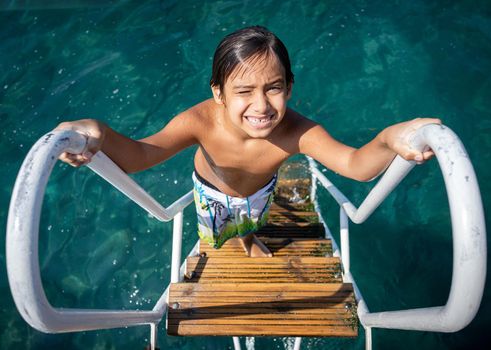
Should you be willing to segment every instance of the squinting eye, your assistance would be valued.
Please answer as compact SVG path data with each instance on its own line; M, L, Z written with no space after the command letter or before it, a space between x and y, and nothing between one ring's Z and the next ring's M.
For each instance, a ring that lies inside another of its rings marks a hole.
M242 91L238 91L238 94L246 94L251 92L247 90L246 90Z

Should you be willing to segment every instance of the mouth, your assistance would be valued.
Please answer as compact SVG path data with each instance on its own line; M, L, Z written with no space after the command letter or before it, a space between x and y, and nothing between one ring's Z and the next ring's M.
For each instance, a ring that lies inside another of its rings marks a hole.
M250 126L251 126L255 129L263 129L271 127L273 123L272 123L275 118L275 114L269 114L271 115L261 116L245 116L245 118L248 122Z

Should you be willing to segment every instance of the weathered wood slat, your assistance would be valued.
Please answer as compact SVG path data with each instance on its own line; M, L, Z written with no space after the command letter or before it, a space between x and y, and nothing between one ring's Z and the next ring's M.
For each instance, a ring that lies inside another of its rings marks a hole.
M210 325L210 323L216 325L246 325L250 324L250 319L239 319L226 317L222 319L218 318L212 322L206 318L196 319L192 318L188 319L170 319L168 324L179 325ZM297 325L323 325L327 326L331 325L344 326L348 321L338 317L334 317L330 319L281 319L281 324L284 325L292 324ZM257 325L278 325L278 320L254 318L254 323Z
M192 269L188 270L188 273L199 273L202 275L209 275L222 274L227 275L236 273L240 276L245 275L254 275L263 274L271 276L278 275L276 276L281 276L300 273L307 272L317 275L326 275L332 273L340 272L340 268L332 268L328 269L322 268L312 268L306 267L301 269L287 270L283 269L259 268L258 269L242 267L235 270L233 269L218 269L220 268L212 269L205 266L201 267L199 266Z
M315 238L297 238L293 239L287 238L273 238L267 236L259 237L272 252L275 257L296 256L332 256L332 245L330 241L331 240ZM200 242L200 251L206 254L207 257L228 257L232 256L241 257L245 256L243 249L237 237L229 240L219 249L215 249L202 240Z
M339 264L339 258L335 257L312 257L308 256L300 257L293 256L295 257L252 258L244 256L235 258L232 262L227 258L219 258L221 257L212 258L196 256L188 257L187 262L188 264L193 266L200 263L210 265L220 265L227 269L227 266L223 266L223 264L231 263L235 266L244 264L249 265L256 265L265 266L276 265L297 266L299 267L311 264L316 265L327 265L327 266Z
M253 259L246 257L239 257L234 259L232 264L229 258L217 257L213 258L203 257L189 257L187 261L185 274L187 282L210 283L228 283L232 282L253 283L261 282L274 283L282 282L287 283L297 282L306 283L323 283L341 282L341 270L338 258L326 257L287 257L257 258Z
M342 304L337 304L337 307L332 305L328 308L321 309L305 308L283 308L279 307L273 308L266 308L256 307L258 308L231 306L233 307L221 306L220 308L214 307L204 307L191 309L175 310L171 310L172 318L175 315L186 315L190 316L200 314L207 315L211 318L219 318L215 315L220 315L224 314L229 316L236 315L241 317L244 315L249 315L253 318L254 316L260 318L266 315L276 315L276 317L280 317L282 315L291 315L294 319L296 315L302 319L311 315L315 315L319 316L327 314L339 315L341 313L343 314L347 311L346 304L343 308Z
M319 252L321 251L316 252L312 250L308 249L299 249L294 251L291 249L277 249L279 250L270 249L275 257L284 256L288 256L299 255L306 256L314 254L318 256L325 256L325 253ZM240 255L244 255L243 250L238 250L222 251L216 250L218 251L205 251L206 255L210 257L231 257L229 258L237 257L240 253Z
M307 291L306 290L298 291L275 291L256 290L252 291L241 291L240 293L241 297L246 296L250 297L259 296L262 298L272 298L275 300L278 298L283 298L297 300L303 298L311 298L319 296L319 292L311 290ZM211 292L209 291L194 291L190 292L189 290L174 290L173 295L177 297L193 295L199 297L205 297ZM230 290L226 291L218 290L219 288L216 288L217 290L213 291L215 298L225 298L237 296L237 292ZM332 292L332 294L326 294L329 296L344 296L342 297L352 296L351 290L348 289Z
M297 238L293 240L286 238L276 237L260 237L261 241L269 246L274 247L279 246L283 247L292 246L298 247L307 246L316 246L320 244L324 244L331 245L330 240L321 238ZM219 250L230 248L228 247L241 247L240 243L238 238L233 238L225 242L226 243ZM203 240L202 243L206 244Z
M252 314L249 309L243 310L245 312L232 314L226 313L213 313L209 312L201 313L198 310L191 312L187 310L180 312L179 310L173 311L173 320L181 320L179 319L188 320L197 320L214 318L223 318L227 320L291 320L289 319L298 320L329 320L350 319L351 315L346 308L342 309L336 309L332 308L322 313L295 313L291 312Z
M308 231L323 231L324 229L323 225L320 223L311 223L310 225L306 226L299 225L295 223L288 223L279 225L272 224L268 224L259 229L258 232L267 231L274 231L278 230L283 232L284 231L297 231L301 232Z
M278 336L301 337L353 337L357 336L357 332L352 331L351 328L342 326L308 325L301 327L295 324L289 325L271 325L267 326L243 325L230 325L226 327L214 325L178 325L170 324L168 327L168 332L170 335L207 336L211 335L220 336Z
M301 211L302 210L296 211L290 211L287 209L281 209L279 208L275 210L270 209L268 218L293 218L302 220L303 219L311 219L318 218L318 217L315 212Z
M357 332L350 307L354 302L351 285L343 284L260 283L242 284L233 283L217 285L213 284L180 283L171 285L169 297L170 306L168 318L168 334L195 335L249 335L302 336L342 336L351 337L356 336ZM220 330L210 333L215 328Z
M185 280L188 281L198 283L226 283L230 281L244 283L270 283L268 282L275 283L326 283L339 282L340 278L332 277L334 278L320 277L322 278L309 277L293 276L281 278L267 277L262 278L246 277L242 278L232 277L228 279L226 278L221 278L201 277L197 276L193 278Z
M312 223L307 226L299 226L294 224L290 225L280 225L268 224L263 227L255 233L257 236L282 237L291 237L306 238L310 237L315 238L324 238L325 232L323 225L319 223Z
M178 303L180 308L190 309L195 308L216 308L217 310L223 307L239 307L246 308L251 304L256 304L249 307L252 309L288 309L295 308L304 309L335 308L337 307L341 309L346 306L344 304L350 300L346 297L308 299L310 298L292 300L270 301L262 301L257 298L251 298L246 304L243 298L239 300L208 302L197 302L195 298L187 298L181 297ZM204 295L203 298L207 298Z
M279 200L275 199L270 208L270 212L279 211L289 210L295 212L295 211L299 212L301 211L314 212L313 207L313 206L310 202L304 203L294 203L282 201L277 201Z
M234 291L238 292L249 291L274 291L287 293L290 292L315 291L322 293L345 291L352 291L352 285L348 283L340 284L301 284L303 283L295 284L272 283L266 285L262 283L254 283L248 284L234 283L222 284L218 289L215 285L205 284L181 283L176 283L171 285L171 291L181 290L190 292L197 291L217 292L224 291Z

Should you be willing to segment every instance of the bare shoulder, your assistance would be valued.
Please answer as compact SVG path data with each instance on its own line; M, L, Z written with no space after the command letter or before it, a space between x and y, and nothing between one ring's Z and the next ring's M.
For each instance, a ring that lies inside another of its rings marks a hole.
M211 126L210 123L214 120L209 116L213 115L213 107L212 100L206 100L181 112L174 117L162 130L177 129L181 129L187 133L189 133L198 138L201 133L208 128L208 131Z
M284 122L283 128L282 137L286 136L295 138L296 139L301 137L311 129L319 125L319 124L308 118L296 111L292 109L288 108L285 114L283 122Z
M211 118L209 116L210 101L207 100L189 108L173 117L161 130L154 134L140 140L141 141L163 147L169 147L169 144L181 145L189 145L199 142L203 135L203 130L206 130L205 126Z
M306 126L312 126L317 125L317 123L301 114L298 112L290 108L287 108L287 110L285 114L285 120L289 123L291 127L295 127L296 128Z
M213 105L211 99L208 99L191 107L184 111L178 114L175 118L186 119L186 121L194 124L198 124L206 122L210 119L209 117L212 112Z
M192 128L194 132L200 133L213 127L216 118L212 118L216 113L216 105L212 99L209 99L197 104L182 112L178 115L176 117L186 122L188 128Z
M279 131L276 135L275 142L282 148L286 150L291 154L295 154L300 152L300 142L311 129L315 128L318 124L293 109L287 108L287 110L282 121Z

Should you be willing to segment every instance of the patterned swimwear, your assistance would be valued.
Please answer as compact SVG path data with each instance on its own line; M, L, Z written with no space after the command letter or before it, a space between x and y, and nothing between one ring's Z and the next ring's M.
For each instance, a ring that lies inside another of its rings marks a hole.
M229 196L221 192L214 186L204 179L196 171L193 173L194 189L194 197L196 206L198 222L198 236L216 249L220 248L228 239L238 236L243 236L256 231L260 228L267 222L269 211L273 198L273 194L277 180L276 174L269 183L252 195L245 198L235 197Z

